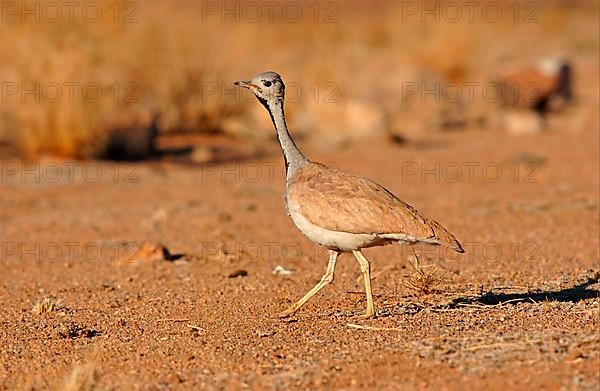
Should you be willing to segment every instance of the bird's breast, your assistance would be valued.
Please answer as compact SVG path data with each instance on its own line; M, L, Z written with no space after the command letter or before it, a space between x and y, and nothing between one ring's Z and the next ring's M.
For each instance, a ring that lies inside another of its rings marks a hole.
M312 241L329 249L344 251L351 251L377 244L382 240L373 234L360 234L337 231L324 228L312 223L308 218L301 213L300 205L292 199L286 196L286 207L289 215L296 226L302 233Z

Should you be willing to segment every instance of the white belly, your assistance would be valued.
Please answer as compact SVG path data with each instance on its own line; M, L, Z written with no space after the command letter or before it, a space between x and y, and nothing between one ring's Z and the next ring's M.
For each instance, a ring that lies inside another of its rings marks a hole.
M292 203L287 204L289 214L296 227L306 236L312 241L330 249L345 251L351 251L370 246L384 244L386 241L374 234L358 234L331 230L319 227L313 224L300 213L298 207Z

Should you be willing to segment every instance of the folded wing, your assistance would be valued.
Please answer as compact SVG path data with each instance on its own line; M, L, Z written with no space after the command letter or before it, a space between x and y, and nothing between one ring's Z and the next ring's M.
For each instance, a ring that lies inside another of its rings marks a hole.
M317 163L310 163L303 167L288 184L288 198L294 199L300 207L300 212L312 223L323 228L336 231L361 234L376 234L386 238L409 242L423 242L444 245L459 252L464 252L460 244L452 234L439 223L426 217L420 212L398 198L382 186L370 180L336 170Z

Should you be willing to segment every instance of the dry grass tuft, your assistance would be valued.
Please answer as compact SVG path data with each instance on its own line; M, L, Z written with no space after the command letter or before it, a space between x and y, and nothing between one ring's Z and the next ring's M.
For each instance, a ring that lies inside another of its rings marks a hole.
M36 315L57 311L64 308L64 307L60 301L56 301L51 299L47 297L45 297L36 303L33 307L31 311Z
M98 389L97 380L98 377L96 364L92 363L87 363L85 364L79 364L73 367L73 368L66 378L61 389L63 391L90 391Z
M439 272L435 265L426 265L422 266L416 266L415 271L403 284L411 294L416 296L429 294L435 291L435 287L441 280Z
M463 17L459 24L445 21L423 23L419 14L402 21L403 7L400 2L380 2L378 6L364 7L358 2L341 2L335 23L316 22L308 5L298 23L285 22L280 11L274 23L262 17L261 24L214 15L201 22L202 2L145 2L133 16L134 23L114 22L115 0L96 0L103 11L101 21L92 24L77 13L73 21L63 17L57 23L22 21L24 15L4 15L8 20L0 25L0 32L11 39L0 41L0 79L4 85L3 101L0 107L0 140L12 145L25 156L35 158L45 154L83 158L96 156L104 150L115 130L131 131L149 128L154 114L160 114L159 128L161 133L176 132L226 133L240 136L259 132L262 125L254 122L248 103L254 100L233 87L232 81L265 69L265 57L271 67L283 73L287 82L301 86L297 104L289 106L290 121L297 119L295 130L315 133L314 129L338 110L382 111L403 129L410 119L416 126L446 106L442 104L426 104L418 93L405 102L404 82L423 83L478 81L479 77L508 59L529 59L535 55L555 52L565 40L578 36L578 45L588 53L594 54L598 43L594 34L596 2L588 1L563 6L556 2L543 7L543 14L552 16L541 23L516 25L507 12L501 23L489 23L479 17L472 23ZM332 93L327 82L339 90L333 97L340 105L327 105L326 97ZM20 9L34 9L39 2L24 0ZM518 50L511 43L517 40L523 48L535 47L535 52ZM244 132L225 125L235 118ZM346 128L331 120L336 132L346 134ZM118 2L122 10L129 2ZM375 109L367 102L378 102ZM378 107L384 100L388 106Z

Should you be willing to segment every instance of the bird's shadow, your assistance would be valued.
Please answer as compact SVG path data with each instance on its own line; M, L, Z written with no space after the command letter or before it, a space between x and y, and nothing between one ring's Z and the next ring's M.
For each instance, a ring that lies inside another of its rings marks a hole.
M446 303L435 305L430 305L423 303L396 304L382 308L378 315L382 317L411 314L415 314L424 310L443 311L454 310L461 311L473 306L477 307L515 305L525 302L533 303L548 302L568 302L575 303L584 300L598 298L600 297L600 291L595 288L591 288L591 286L599 283L600 277L600 272L596 272L595 274L586 278L586 280L571 287L559 290L532 290L525 292L497 293L490 291L481 294L477 296L467 296L457 297Z
M582 300L596 298L600 297L600 291L589 286L599 283L600 277L600 271L591 276L587 277L587 280L571 287L556 291L538 291L540 290L518 293L496 293L489 291L477 297L461 298L457 298L448 303L446 308L456 308L465 305L475 304L486 305L511 304L516 304L523 301L538 302L547 302L551 301L576 303Z

